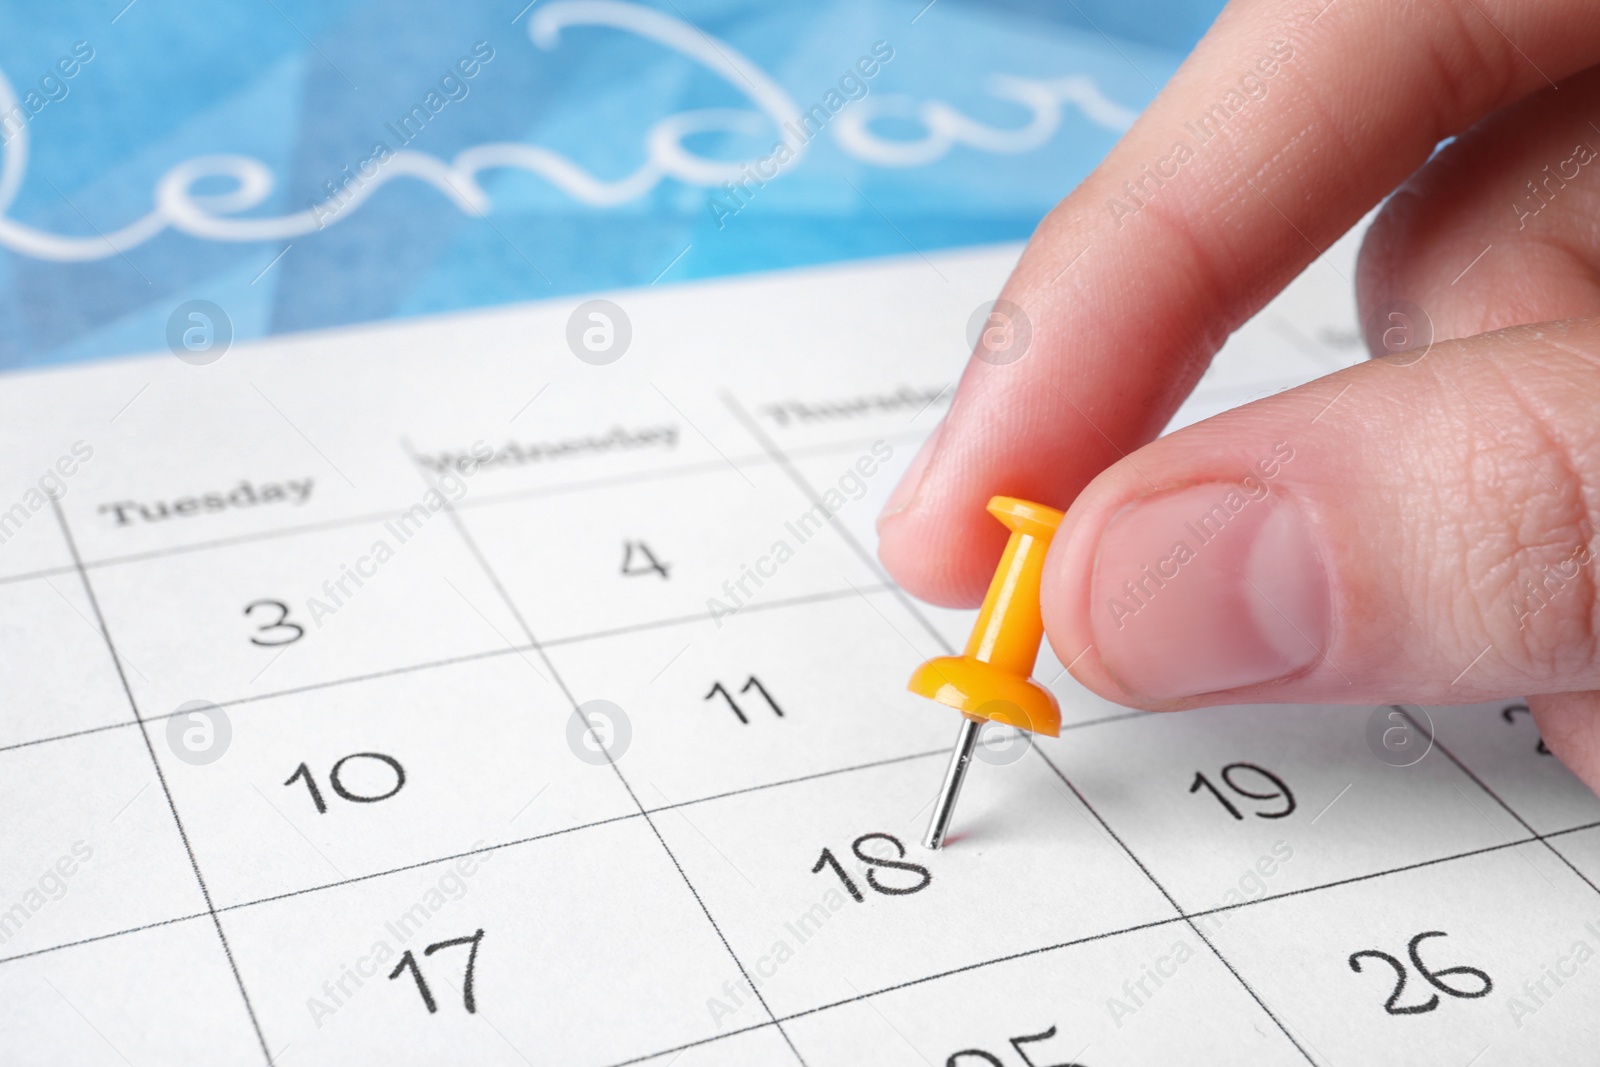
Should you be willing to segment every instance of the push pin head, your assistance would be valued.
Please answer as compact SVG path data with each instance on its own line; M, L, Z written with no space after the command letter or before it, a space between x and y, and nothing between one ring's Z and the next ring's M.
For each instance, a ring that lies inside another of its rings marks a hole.
M960 710L965 717L924 844L932 850L941 847L983 721L995 721L1031 732L1059 736L1060 712L1053 694L1030 678L1044 632L1039 603L1043 562L1051 540L1063 517L1060 511L1016 498L997 496L988 501L988 510L1012 531L963 654L930 659L912 674L909 690Z

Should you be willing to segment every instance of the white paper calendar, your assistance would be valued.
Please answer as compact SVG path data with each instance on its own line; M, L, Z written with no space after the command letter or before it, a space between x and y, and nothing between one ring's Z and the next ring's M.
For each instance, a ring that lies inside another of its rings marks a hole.
M1600 984L1600 803L1542 749L1526 709L1232 708L1157 717L1109 705L1076 686L1047 649L1036 672L1062 699L1063 736L1030 746L990 738L968 781L949 848L932 854L918 844L957 723L953 713L904 691L914 666L963 643L970 615L924 607L894 589L875 561L873 518L919 443L943 414L966 354L968 316L996 291L1019 250L1009 247L610 295L623 317L586 318L578 299L240 345L206 364L168 354L5 379L0 395L0 1064L437 1064L1042 1067L1160 1064L1575 1063L1595 1060ZM1345 241L1234 339L1181 416L1191 420L1359 359ZM1373 729L1425 739L1424 715L1437 734L1421 759L1382 759Z

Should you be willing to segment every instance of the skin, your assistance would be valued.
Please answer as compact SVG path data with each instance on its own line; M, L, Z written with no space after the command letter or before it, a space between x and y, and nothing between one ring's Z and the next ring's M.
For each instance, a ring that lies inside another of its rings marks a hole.
M1600 146L1600 5L1584 0L1236 0L1105 162L1044 219L1001 294L1026 312L1034 334L1025 356L1005 365L970 361L948 414L879 519L882 562L911 593L941 605L973 606L982 598L1005 537L982 506L996 492L1037 500L1068 511L1047 560L1041 606L1054 651L1085 686L1114 701L1159 710L1241 702L1458 703L1526 696L1549 748L1594 789L1600 782L1600 268L1600 159L1573 161L1578 145ZM1385 354L1388 301L1408 300L1431 326L1433 344L1367 362L1154 440L1228 335L1386 196L1361 252L1356 288L1370 351ZM1270 477L1271 502L1248 504L1251 525L1272 528L1273 558L1303 560L1266 587L1293 604L1269 639L1308 645L1286 672L1259 678L1217 670L1215 662L1257 663L1228 644L1260 607L1242 580L1258 570L1211 548L1132 620L1108 612L1114 561L1157 510L1147 505L1191 486L1234 486L1281 442L1294 452ZM1186 125L1218 103L1280 41L1293 51L1251 100L1131 214L1107 206L1170 151ZM1208 625L1207 611L1243 613L1241 626ZM1210 651L1185 661L1186 634Z

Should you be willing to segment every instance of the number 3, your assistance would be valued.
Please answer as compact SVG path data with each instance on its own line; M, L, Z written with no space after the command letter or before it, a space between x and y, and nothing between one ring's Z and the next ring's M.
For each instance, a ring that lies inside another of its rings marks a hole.
M243 611L248 618L257 608L277 609L278 619L259 627L257 635L250 637L251 643L264 647L278 647L294 643L304 636L305 630L300 624L288 620L289 606L278 600L262 599L251 603ZM293 631L287 636L281 635L274 639L265 639L261 636L274 631Z

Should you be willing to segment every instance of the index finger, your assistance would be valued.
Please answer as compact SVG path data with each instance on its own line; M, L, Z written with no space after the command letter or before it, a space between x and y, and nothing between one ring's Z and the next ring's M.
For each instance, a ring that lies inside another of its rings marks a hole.
M895 578L916 596L961 606L980 600L1006 533L986 515L983 504L994 494L1020 496L1064 509L1096 473L1159 434L1228 335L1427 158L1438 142L1500 107L1600 60L1600 6L1583 0L1445 0L1397 5L1390 0L1235 0L1107 159L1041 223L1001 295L1031 324L1031 347L1013 363L970 359L945 422L913 464L879 521L880 556Z

